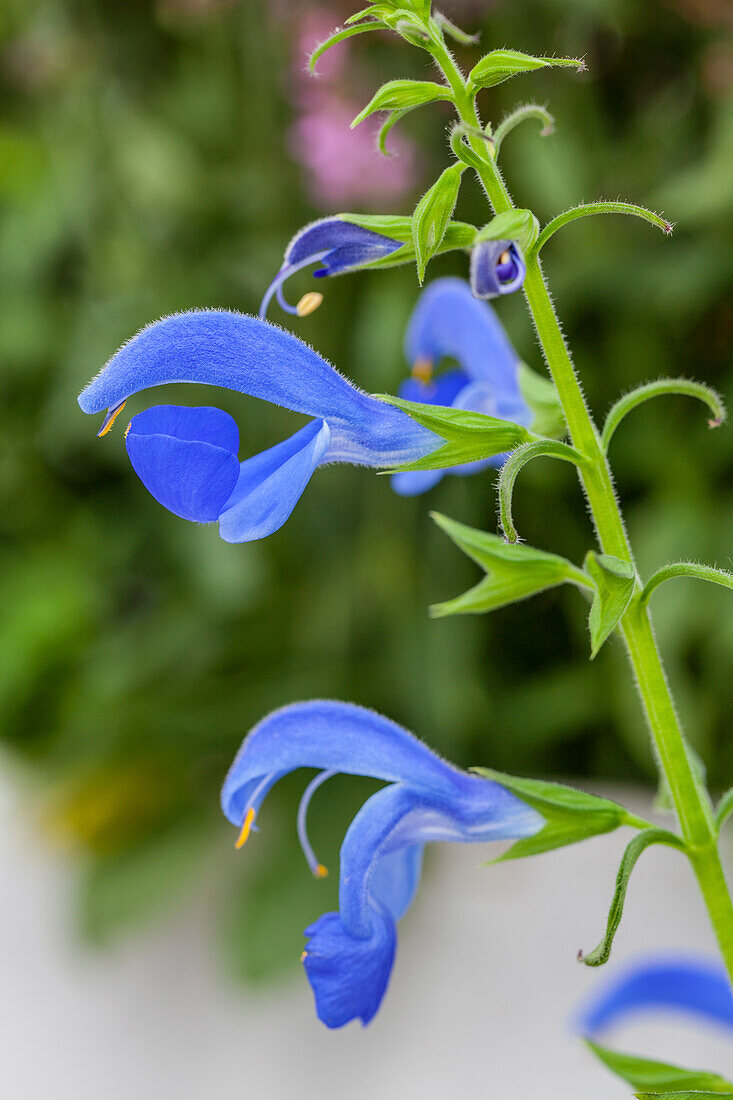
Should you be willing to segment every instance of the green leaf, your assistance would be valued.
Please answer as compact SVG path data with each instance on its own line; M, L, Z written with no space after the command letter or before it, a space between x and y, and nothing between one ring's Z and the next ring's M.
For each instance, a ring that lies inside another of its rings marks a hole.
M678 1093L706 1091L715 1096L733 1094L733 1084L716 1074L704 1071L686 1069L667 1063L649 1060L610 1049L590 1040L586 1040L587 1046L610 1070L636 1089L660 1094L666 1097Z
M514 485L519 472L529 462L538 457L552 457L581 466L585 460L582 454L569 445L549 439L540 438L527 442L512 453L502 467L498 485L500 523L506 539L515 544L519 538L512 516L512 505Z
M589 626L591 638L591 659L595 658L601 647L618 624L626 611L633 595L636 583L636 574L633 566L629 563L611 555L601 554L589 551L584 562L584 568L593 580L596 590L589 616Z
M453 94L447 86L430 81L417 81L406 79L390 81L381 86L367 105L355 118L350 125L353 129L377 110L403 110L442 100L453 100Z
M368 18L378 19L382 19L393 10L390 4L383 3L370 4L345 20L347 26L361 21Z
M419 423L447 441L444 446L412 463L393 468L388 472L440 469L501 454L534 437L526 428L517 424L475 412L402 400L391 395L381 394L377 398L401 409Z
M455 614L488 612L500 608L561 584L569 582L584 585L589 584L583 573L564 558L520 544L508 544L497 535L480 531L434 512L430 515L456 545L486 571L486 577L473 588L459 597L430 607L430 616L439 617Z
M387 268L415 261L415 252L412 240L412 216L344 214L339 214L341 219L366 228L403 242L403 247L382 259L363 265L364 269L378 269ZM471 248L476 235L476 227L462 222L451 222L447 228L440 246L435 253L440 254L459 249Z
M644 606L654 590L665 581L676 578L685 577L701 580L716 584L729 589L733 589L733 573L713 567L693 562L675 562L663 567L654 574L645 585L641 594L640 601Z
M538 811L546 820L545 826L535 835L518 840L509 850L492 863L539 854L605 833L627 824L638 826L640 822L617 803L558 783L514 777L491 769L476 767L471 770L498 783Z
M613 435L625 416L646 401L657 396L672 395L682 395L696 398L706 404L712 413L712 418L707 422L710 428L717 428L725 421L727 414L722 400L719 394L709 386L684 378L662 378L640 386L625 394L613 405L606 419L601 438L602 447L607 451Z
M500 83L516 75L548 67L571 67L580 72L586 69L585 63L580 59L536 57L517 51L501 49L492 51L483 57L469 73L469 86L476 88L487 88Z
M555 386L550 380L541 376L521 362L518 371L518 378L521 394L535 416L530 429L538 435L559 439L567 434L567 427L561 402Z
M614 938L622 917L629 879L639 857L645 849L654 844L662 844L683 849L684 845L680 838L665 830L649 829L641 832L632 838L623 855L617 876L615 889L608 916L606 931L602 940L594 950L587 954L579 953L578 960L590 967L596 967L605 964L610 956Z
M317 63L321 56L334 46L351 37L369 31L381 29L381 25L376 22L354 25L337 29L314 49L308 58L308 68L311 73L315 73Z
M394 111L389 114L381 126L378 133L377 140L378 148L381 154L390 158L393 154L386 148L386 140L392 128L403 118L411 112L412 108L407 108L400 111Z
M639 1100L715 1100L721 1096L733 1097L733 1092L712 1092L705 1090L695 1089L691 1091L687 1090L683 1091L646 1092L635 1093L634 1096Z
M540 235L535 248L538 254L552 235L568 223L579 218L601 214L618 213L639 217L661 229L667 235L671 235L673 228L673 224L654 212L642 206L626 202L601 200L597 202L579 205L559 215L546 226Z
M542 126L540 137L550 136L554 131L554 119L544 107L533 103L528 103L518 107L507 115L497 127L493 137L496 157L498 157L501 146L507 135L523 122L530 119L538 120Z
M477 232L474 244L487 240L511 240L516 242L523 251L528 251L536 241L539 231L539 224L533 213L526 209L513 209L501 213L495 217L484 227Z
M439 178L421 198L416 206L412 220L412 236L416 259L419 283L422 285L427 264L440 247L451 219L457 201L464 166L453 164L444 170Z

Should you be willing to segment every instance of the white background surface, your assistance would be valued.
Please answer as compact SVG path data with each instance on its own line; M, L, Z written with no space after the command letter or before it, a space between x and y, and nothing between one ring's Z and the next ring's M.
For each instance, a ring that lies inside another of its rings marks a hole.
M75 936L72 915L73 871L49 851L23 815L7 782L0 790L1 955L0 1096L5 1100L207 1100L219 1096L279 1100L283 1098L439 1100L470 1096L514 1100L629 1097L629 1090L594 1062L569 1032L568 1017L583 994L624 960L650 948L714 950L690 871L679 854L659 848L644 853L632 881L614 958L605 970L590 971L574 961L578 948L591 949L601 936L618 862L628 830L536 859L490 868L477 868L492 849L476 846L442 846L436 852L415 904L401 925L396 969L380 1014L366 1031L358 1024L329 1033L314 1017L310 989L295 959L292 982L257 995L229 985L212 948L205 903L199 903L104 954L85 949ZM609 1045L733 1074L733 1045L728 1037L682 1019L656 1020L615 1032Z

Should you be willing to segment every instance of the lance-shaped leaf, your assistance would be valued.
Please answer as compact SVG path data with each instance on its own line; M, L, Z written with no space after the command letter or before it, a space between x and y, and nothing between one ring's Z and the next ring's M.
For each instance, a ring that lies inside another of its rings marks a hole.
M500 608L561 584L569 582L588 586L588 578L570 562L559 556L534 549L523 544L508 544L497 535L477 530L433 511L432 518L460 549L486 571L486 577L466 593L451 600L430 607L430 614L436 618L454 614L487 612Z
M376 395L380 399L403 410L413 419L446 440L445 445L412 463L390 469L389 473L423 470L441 469L487 458L502 454L535 437L529 430L518 424L476 412L409 401L389 395Z
M455 208L460 188L463 166L458 164L453 164L444 170L438 179L420 199L415 209L412 220L412 236L416 259L419 283L422 285L427 264L432 257L440 248Z
M452 100L453 94L449 87L430 81L418 81L402 79L388 82L381 86L370 101L351 123L352 130L373 113L382 110L402 110L441 100Z
M560 67L573 68L580 72L586 69L584 61L580 59L536 57L517 51L497 49L484 56L469 73L469 88L487 88L500 83L516 75L548 67Z
M636 582L636 574L634 568L630 563L608 554L597 555L594 551L588 551L583 567L593 580L596 590L589 616L589 627L591 638L591 660L595 657L608 637L616 627L626 611L633 595Z
M579 953L578 960L590 967L596 967L605 964L610 956L614 938L621 920L630 876L640 855L650 846L656 844L663 844L684 850L684 844L681 839L666 830L656 829L646 829L634 836L624 852L617 876L615 889L608 916L606 931L603 938L596 948L587 954Z
M593 1041L586 1040L587 1046L605 1066L637 1090L637 1096L661 1096L668 1097L692 1092L698 1100L701 1093L716 1096L724 1095L733 1096L733 1083L712 1072L686 1069L669 1063L654 1061L612 1050Z
M537 239L539 232L539 224L533 213L526 209L513 209L496 215L486 226L477 231L474 244L487 240L510 240L516 242L523 251L527 252Z
M612 831L622 825L645 827L649 824L630 814L618 803L558 783L514 777L491 769L478 767L470 769L500 784L537 810L545 818L546 826L532 836L519 840L495 862L535 855L584 840L591 837Z
M403 247L378 260L361 266L371 269L381 269L415 261L415 251L412 236L412 217L393 215L368 215L347 213L339 215L341 219L404 243ZM473 225L452 220L447 226L441 242L435 253L440 254L454 250L470 248L474 242L477 231Z

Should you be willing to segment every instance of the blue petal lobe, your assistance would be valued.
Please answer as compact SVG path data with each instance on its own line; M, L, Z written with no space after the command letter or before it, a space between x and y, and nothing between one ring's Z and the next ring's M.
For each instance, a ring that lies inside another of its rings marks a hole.
M391 916L375 908L370 936L361 938L352 936L345 927L338 913L326 913L304 932L309 940L303 960L307 976L313 990L318 1018L330 1028L338 1028L359 1017L364 1025L369 1023L378 1009L388 984L396 949L396 928Z
M514 292L522 286L526 273L526 265L523 257L515 243L507 240L491 240L481 242L474 247L471 254L470 277L472 291L477 298L486 299Z
M626 1020L626 1018L662 1011L686 1013L733 1030L733 993L730 982L724 968L715 962L698 958L672 957L636 963L606 985L599 994L592 996L580 1010L576 1025L581 1034L592 1036Z
M126 447L134 470L153 497L169 510L184 519L204 523L216 521L230 496L239 477L239 464L235 453L238 443L238 431L234 421L219 409L158 406L133 418L126 439Z
M322 251L327 253L323 258L324 267L313 274L320 276L334 275L381 258L390 254L403 246L401 242L337 217L332 217L317 221L303 228L291 241L285 253L285 263L295 265Z
M405 913L413 901L420 879L424 847L422 843L415 843L395 850L380 856L376 861L370 872L369 893L398 921Z
M431 489L442 480L443 476L449 471L445 469L417 471L406 471L393 475L390 480L393 491L399 495L407 497L419 495Z
M220 518L220 535L226 542L239 543L264 538L279 529L289 517L328 447L330 436L329 426L317 419L283 442L240 464L235 488Z

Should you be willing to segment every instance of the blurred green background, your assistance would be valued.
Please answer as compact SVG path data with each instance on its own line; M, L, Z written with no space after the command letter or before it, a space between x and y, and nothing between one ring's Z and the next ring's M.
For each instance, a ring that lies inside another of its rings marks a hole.
M374 154L367 200L333 205L334 168L314 171L303 120L354 101L357 109L385 77L431 75L420 52L381 34L359 38L314 93L303 74L302 41L317 22L326 31L353 10L350 4L250 0L5 0L0 11L0 306L2 557L0 580L0 725L5 770L25 791L42 843L58 844L79 880L79 918L84 933L100 944L212 887L220 900L221 940L233 972L255 980L294 966L302 927L335 900L336 882L312 883L294 840L294 807L302 777L282 783L262 817L263 832L236 856L218 808L218 788L244 732L271 708L296 699L330 695L370 705L407 725L455 761L526 773L654 782L654 769L621 645L614 642L589 664L584 602L575 591L557 590L493 616L427 621L427 604L457 594L476 580L476 571L431 524L428 508L495 530L494 475L446 480L428 497L404 501L371 472L338 466L317 475L286 527L265 542L236 547L167 513L149 497L128 466L119 426L102 441L75 403L76 393L124 339L159 314L203 305L254 311L290 237L304 222L338 208L408 212L445 163L447 113L440 107L418 111L403 124L403 174ZM501 159L515 197L544 220L577 201L620 196L661 210L678 225L672 242L632 219L593 219L564 230L545 251L545 265L591 404L600 418L620 391L659 374L688 373L731 393L729 367L733 121L730 10L721 0L501 0L471 4L445 1L445 10L492 46L588 57L586 77L541 72L483 94L484 115L496 121L517 102L535 97L557 116L557 134L542 140L531 123L506 140ZM706 430L704 410L683 399L665 399L636 412L614 438L613 462L643 572L679 556L731 566L733 433ZM681 580L654 598L658 632L683 719L717 789L732 783L733 623L724 594ZM329 280L321 311L301 322L272 311L368 391L395 390L405 372L401 337L418 292L413 269ZM517 526L528 541L581 560L593 537L572 472L547 462L524 472L516 497ZM320 793L311 813L316 848L328 864L365 785L338 779ZM247 454L283 438L291 421L280 411L221 392L210 397L237 416ZM497 306L517 348L531 366L543 369L520 295ZM479 223L487 218L480 191L467 177L457 214ZM434 260L428 275L466 272L466 258ZM395 173L392 196L378 185L382 170Z

